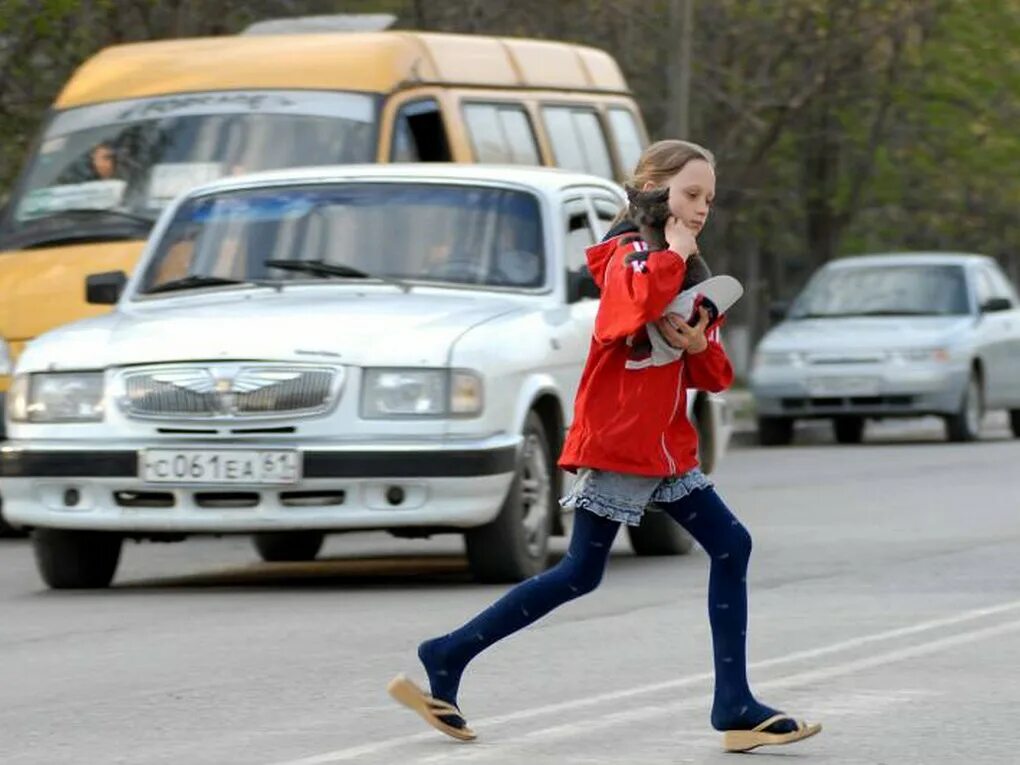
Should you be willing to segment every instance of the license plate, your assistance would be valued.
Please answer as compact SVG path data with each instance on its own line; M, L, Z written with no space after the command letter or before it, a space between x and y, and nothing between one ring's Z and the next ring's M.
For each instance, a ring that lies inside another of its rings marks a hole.
M300 457L296 450L188 450L150 449L142 452L140 459L140 472L143 480L150 483L277 485L296 483L301 478Z
M878 395L879 389L878 379L869 377L835 377L831 378L815 378L807 381L807 386L811 395L817 397L832 397L871 396Z

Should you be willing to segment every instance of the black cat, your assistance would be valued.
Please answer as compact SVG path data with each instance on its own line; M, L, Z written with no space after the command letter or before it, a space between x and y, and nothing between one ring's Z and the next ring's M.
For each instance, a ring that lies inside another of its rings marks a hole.
M625 188L629 202L627 215L637 228L641 237L653 251L669 248L664 233L665 225L671 214L669 207L669 188L641 191L628 185ZM697 253L688 257L686 274L681 290L686 289L709 278L712 273L702 257Z

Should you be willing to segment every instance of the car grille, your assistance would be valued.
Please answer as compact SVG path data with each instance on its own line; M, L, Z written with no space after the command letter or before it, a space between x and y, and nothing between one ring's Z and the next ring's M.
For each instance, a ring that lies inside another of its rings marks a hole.
M850 411L861 409L875 410L908 408L914 405L915 397L907 395L889 395L885 396L822 397L804 398L783 398L780 403L785 411L794 412L794 411L809 412L813 410L835 410L840 409Z
M340 370L327 367L210 365L206 366L149 368L125 374L122 407L129 416L144 418L224 419L316 414L326 410L333 404L340 381Z

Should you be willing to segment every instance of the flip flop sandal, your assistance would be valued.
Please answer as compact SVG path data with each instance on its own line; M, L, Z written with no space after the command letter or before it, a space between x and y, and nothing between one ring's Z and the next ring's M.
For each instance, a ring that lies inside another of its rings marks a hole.
M723 745L725 750L731 752L745 752L766 745L781 745L793 743L813 736L820 732L823 727L818 723L810 724L802 721L798 721L784 714L777 714L770 717L751 730L729 730L724 732ZM770 733L765 730L777 722L790 719L797 725L796 729L786 733Z
M470 741L475 739L477 734L469 727L460 711L456 706L435 698L425 692L404 675L400 674L389 683L387 691L395 700L419 714L428 724L445 734L461 741Z

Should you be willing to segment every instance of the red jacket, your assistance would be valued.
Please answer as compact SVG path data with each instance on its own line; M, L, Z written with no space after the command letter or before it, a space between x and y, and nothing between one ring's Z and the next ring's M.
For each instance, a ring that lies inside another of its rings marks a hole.
M645 324L658 320L681 288L687 265L677 253L667 250L648 252L646 243L633 236L623 234L589 248L586 255L590 271L601 290L601 299L587 361L576 397L574 418L558 465L571 472L583 467L647 476L674 476L697 467L697 435L685 412L687 387L718 393L732 384L733 370L719 340L717 326L710 330L708 348L700 354L684 354L678 361L660 366L641 365L650 352Z

